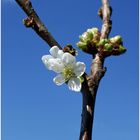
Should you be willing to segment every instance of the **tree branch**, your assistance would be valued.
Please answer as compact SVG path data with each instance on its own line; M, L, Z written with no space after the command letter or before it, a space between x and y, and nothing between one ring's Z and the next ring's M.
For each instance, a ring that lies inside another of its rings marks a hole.
M42 22L39 17L35 11L32 6L32 2L31 4L30 0L16 0L16 1L18 4L23 10L23 11L27 14L28 18L24 20L24 23L26 27L31 27L45 42L51 47L56 45L57 46L61 49L61 47L51 34Z
M81 92L82 92L83 103L82 108L82 112L81 127L79 140L91 140L92 138L92 131L94 115L95 104L97 92L100 81L104 75L106 71L106 68L103 67L104 63L104 59L105 59L103 55L101 50L99 50L95 57L93 55L93 61L91 67L91 74L87 77L87 81L84 82L83 87ZM110 18L111 14L111 9L109 6L108 0L102 0L102 5L103 5L100 11L101 12L100 15L103 20L103 23L101 31L101 35L100 39L103 39L108 38L109 32L110 34L111 26L111 22Z
M108 0L102 0L102 5L103 5L101 9L101 12L103 23L101 31L101 39L108 38L108 36L111 30L112 25L112 21L110 19L112 13L112 9L109 5L109 4Z
M97 92L100 81L104 75L106 71L107 70L103 67L104 63L104 57L99 48L99 50L95 56L93 56L93 61L91 67L91 72L89 76L85 74L83 75L84 79L84 81L82 84L82 89L81 89L83 101L82 110L82 115L81 124L80 135L79 140L91 140L92 138L92 131L94 114L95 104ZM30 0L15 0L27 15L28 16L27 19L24 20L24 23L26 27L30 27L51 47L55 45L62 49L61 47L54 38L42 22L33 8L31 3ZM109 6L108 0L102 0L102 7L99 14L103 21L103 23L101 31L101 35L100 39L108 38L108 36L110 32L112 23L110 19L111 13L111 9ZM66 52L70 50L66 48L62 50L64 51L65 50Z

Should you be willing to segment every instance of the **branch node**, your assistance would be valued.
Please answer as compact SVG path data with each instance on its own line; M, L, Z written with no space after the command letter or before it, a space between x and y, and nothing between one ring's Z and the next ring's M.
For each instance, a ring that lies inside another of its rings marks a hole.
M25 19L23 19L23 23L27 28L34 27L35 23L33 17L28 17Z
M67 52L73 55L74 56L76 56L77 52L76 49L73 48L71 44L67 44L63 49L64 52Z
M101 8L103 7L99 8L98 13L99 16L102 20L103 18L103 10L102 12L103 8Z

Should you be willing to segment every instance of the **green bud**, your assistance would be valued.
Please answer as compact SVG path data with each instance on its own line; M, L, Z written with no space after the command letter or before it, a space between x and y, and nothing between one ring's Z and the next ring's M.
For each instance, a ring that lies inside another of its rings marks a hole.
M80 49L85 50L87 47L87 43L82 42L79 42L76 44Z
M90 41L93 39L93 34L91 32L87 32L87 40Z
M106 39L101 39L99 42L98 46L104 46L107 42L108 44L108 40Z
M104 39L105 43L108 43L110 41L108 39Z
M81 42L84 42L82 35L80 35L79 38Z
M105 50L108 51L112 51L113 50L113 46L110 44L106 43L104 47Z
M115 41L114 37L112 38L110 38L110 42L113 43L115 43Z
M119 49L120 54L127 52L126 51L126 49L121 45L120 44Z
M118 35L114 37L109 40L113 43L117 43L120 44L122 41L122 37L119 35Z
M121 43L122 41L122 37L119 35L115 36L114 39L115 39L117 43Z
M92 29L88 29L87 32L91 32L93 35L98 33L99 32L98 28L90 28Z
M81 42L87 42L92 40L93 38L93 34L90 32L85 32L80 36L79 37Z

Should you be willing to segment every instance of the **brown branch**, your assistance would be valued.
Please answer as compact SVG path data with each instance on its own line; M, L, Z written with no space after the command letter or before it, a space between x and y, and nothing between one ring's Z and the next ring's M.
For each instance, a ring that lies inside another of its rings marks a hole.
M108 0L102 0L102 5L103 3L102 9L101 7L102 17L103 23L101 33L101 39L108 38L108 36L111 30L112 24L112 20L111 22L110 18L112 11L111 6L110 8Z
M82 108L82 114L81 127L79 140L91 140L92 138L92 131L94 115L95 104L97 92L100 81L104 75L106 71L106 68L104 68L104 59L105 59L100 50L99 50L95 56L93 56L93 60L91 68L91 74L87 77L87 81L84 82L82 90L83 103ZM101 35L100 39L103 39L108 38L109 32L110 34L111 26L111 22L110 18L111 14L111 9L109 6L108 0L102 0L102 3L103 5L100 11L100 15L103 20L103 23L101 31Z
M26 27L31 27L45 42L51 47L56 45L57 46L61 49L61 47L51 34L42 22L39 17L35 11L32 6L32 2L31 4L30 0L16 0L16 1L26 14L27 14L28 18L24 20L24 23Z
M94 115L95 104L97 92L99 84L99 83L101 79L104 75L107 69L103 68L104 60L105 59L101 58L99 54L96 54L94 61L92 64L91 69L91 73L89 77L88 75L85 79L87 78L88 79L84 81L82 91L81 90L82 94L83 101L82 110L82 116L81 125L80 136L79 140L91 140L92 138L92 131Z

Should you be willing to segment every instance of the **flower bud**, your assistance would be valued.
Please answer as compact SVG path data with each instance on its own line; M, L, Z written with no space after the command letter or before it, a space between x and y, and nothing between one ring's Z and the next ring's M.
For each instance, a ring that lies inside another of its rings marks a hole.
M108 44L108 40L106 39L101 39L98 44L98 46L104 46L107 42Z
M111 44L107 43L104 45L104 49L107 51L112 51L113 50L113 46Z
M120 44L119 49L120 54L127 52L126 51L126 49L121 45Z
M115 36L114 39L115 39L117 43L121 43L122 41L122 37L119 35Z
M85 50L87 47L87 43L82 42L79 42L76 44L80 49Z
M80 36L79 37L81 42L87 42L92 40L93 38L93 34L90 32L85 32Z
M110 39L110 42L113 43L118 43L118 44L122 43L122 37L119 35L116 36Z
M99 32L98 28L90 28L92 29L88 29L87 32L91 32L93 35L98 33Z

